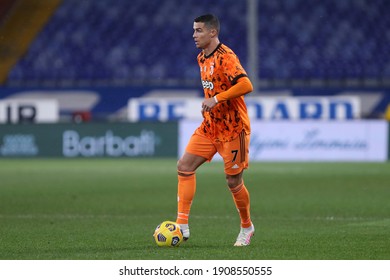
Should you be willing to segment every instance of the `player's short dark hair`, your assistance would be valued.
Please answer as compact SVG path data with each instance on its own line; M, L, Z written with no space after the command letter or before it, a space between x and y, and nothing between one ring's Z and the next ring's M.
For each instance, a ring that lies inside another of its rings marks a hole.
M214 28L215 29L216 29L219 34L220 28L220 23L218 17L212 14L204 14L206 15L202 15L194 19L194 22L200 22L205 23L205 26L210 29Z

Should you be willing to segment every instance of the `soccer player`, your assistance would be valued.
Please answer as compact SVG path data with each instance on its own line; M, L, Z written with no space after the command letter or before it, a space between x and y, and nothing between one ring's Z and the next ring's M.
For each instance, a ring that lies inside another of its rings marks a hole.
M249 193L243 181L243 172L248 166L250 124L243 96L253 90L252 84L234 52L228 47L219 41L220 22L215 15L208 14L197 17L192 25L194 30L193 37L196 47L201 50L197 58L200 69L201 80L205 97L203 101L201 110L204 120L191 137L183 155L179 160L177 165L178 173L178 210L176 222L180 224L185 240L190 237L188 222L191 206L196 190L196 178L195 173L198 167L207 161L211 161L212 157L218 152L223 158L227 184L239 213L241 224L241 228L234 246L245 246L249 245L255 230L250 217L250 200Z

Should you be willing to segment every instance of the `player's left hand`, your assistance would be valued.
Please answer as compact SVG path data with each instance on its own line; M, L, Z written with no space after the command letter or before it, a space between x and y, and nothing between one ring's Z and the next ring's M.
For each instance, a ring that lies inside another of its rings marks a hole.
M213 97L209 98L205 98L202 104L202 113L205 112L210 112L212 109L213 108L217 105L217 103Z

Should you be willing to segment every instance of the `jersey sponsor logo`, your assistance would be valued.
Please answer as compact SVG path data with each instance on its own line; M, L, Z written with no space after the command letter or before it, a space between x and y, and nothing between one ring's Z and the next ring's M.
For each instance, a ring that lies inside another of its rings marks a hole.
M208 81L206 81L202 80L202 85L204 89L208 89L213 90L214 88L214 84L212 82Z

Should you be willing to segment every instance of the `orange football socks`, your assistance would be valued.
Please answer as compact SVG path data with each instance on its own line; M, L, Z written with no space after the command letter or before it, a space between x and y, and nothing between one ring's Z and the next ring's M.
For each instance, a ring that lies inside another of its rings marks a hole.
M233 198L234 201L240 216L241 222L241 227L246 228L250 227L251 225L250 212L250 198L249 193L244 184L244 182L235 187L229 188L232 194Z
M180 224L188 224L189 215L192 202L195 194L196 188L196 179L195 172L185 172L179 171L181 174L178 175L178 210L176 222Z

